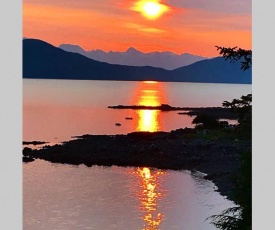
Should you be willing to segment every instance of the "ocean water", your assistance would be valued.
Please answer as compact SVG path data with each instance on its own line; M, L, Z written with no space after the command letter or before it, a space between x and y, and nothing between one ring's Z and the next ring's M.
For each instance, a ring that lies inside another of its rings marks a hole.
M180 171L160 170L152 168L122 167L104 167L94 166L89 168L83 165L77 166L54 164L40 160L23 165L23 226L25 230L49 229L64 230L86 229L99 230L132 230L136 229L149 230L212 230L216 229L207 217L221 213L224 209L235 206L233 202L228 200L215 191L216 187L212 182L203 179L200 173L192 173L188 171ZM164 112L149 110L117 110L106 108L110 105L154 105L167 104L173 106L190 107L220 106L224 100L230 100L252 92L251 85L179 83L102 81L44 80L23 79L23 141L46 141L53 144L68 140L74 136L86 134L120 134L138 131L170 131L178 128L193 127L192 123L193 118L186 115L179 115L177 111ZM118 121L122 126L114 126ZM132 117L132 120L126 120L125 117Z
M193 117L185 115L179 115L177 111L164 112L149 110L118 110L106 108L111 105L149 105L153 106L163 104L168 104L172 106L185 107L194 107L221 106L224 100L231 100L252 92L252 85L221 84L179 83L154 82L148 81L143 82L109 81L89 81L67 80L41 80L23 79L23 141L30 141L38 140L56 143L71 139L72 136L87 134L120 134L138 131L169 131L180 128L193 127L192 123ZM125 117L132 117L132 120L126 120ZM115 126L115 123L121 123L121 126Z
M149 168L121 167L114 166L110 167L94 166L90 168L83 165L77 166L54 164L40 160L23 165L23 226L25 230L71 230L80 229L103 230L139 230L212 230L216 229L207 218L212 215L219 214L225 209L236 205L220 195L215 189L215 185L211 182L203 179L200 174L192 174L188 171L181 171L161 170Z

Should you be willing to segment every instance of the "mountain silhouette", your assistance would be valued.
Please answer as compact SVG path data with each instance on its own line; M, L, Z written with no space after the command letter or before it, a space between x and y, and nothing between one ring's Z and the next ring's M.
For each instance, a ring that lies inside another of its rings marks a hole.
M85 56L86 52L86 51L79 46L77 45L65 44L63 44L58 47L66 51L70 52L77 53L81 54Z
M231 83L248 84L252 84L252 73L251 69L244 71L240 69L241 65L240 62L233 63L220 57L219 57L208 60L205 60L197 62L191 65L182 67L174 70L170 80L173 81L177 81L177 79L184 79L185 82L194 82L215 83Z
M231 63L220 57L207 60L200 61L193 64L169 71L164 69L147 66L140 67L110 64L93 60L77 53L69 52L63 50L43 41L35 39L23 39L23 78L46 79L68 79L91 80L131 80L140 81L147 80L179 82L196 82L219 83L238 83L251 84L252 78L251 70L245 71L240 70L240 63Z
M116 52L112 51L108 52L105 52L101 50L96 50L86 51L77 45L63 44L58 47L64 50L70 52L78 53L95 60L103 62L106 62L110 64L116 64L134 66L149 66L163 68L169 70L175 69L184 66L192 64L198 61L207 59L206 57L198 56L190 54L185 53L180 55L170 52L156 52L144 53L138 50L131 46L126 52Z
M67 79L98 80L154 80L158 79L164 81L168 71L163 69L146 66L147 67L137 67L118 65L114 65L93 60L77 53L67 52L50 44L40 40L34 39L25 39L23 42L23 78L34 78L57 79Z

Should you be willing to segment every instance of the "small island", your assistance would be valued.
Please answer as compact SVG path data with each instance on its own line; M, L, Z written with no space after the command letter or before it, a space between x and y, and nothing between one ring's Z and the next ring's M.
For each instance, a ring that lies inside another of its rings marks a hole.
M40 141L23 141L23 145L43 145L48 143L50 142Z
M196 116L200 114L207 114L211 116L215 117L218 119L226 119L237 120L238 118L238 114L233 111L229 108L219 107L174 107L167 104L162 104L158 106L133 105L124 105L108 106L108 108L115 109L122 109L143 110L157 110L166 112L169 111L186 111L184 112L180 112L177 114L182 115Z

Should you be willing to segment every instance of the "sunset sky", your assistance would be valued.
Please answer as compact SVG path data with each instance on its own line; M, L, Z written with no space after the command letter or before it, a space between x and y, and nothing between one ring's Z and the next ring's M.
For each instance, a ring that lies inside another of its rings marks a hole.
M106 51L125 51L130 47L134 47L139 50L144 52L159 51L171 51L177 53L189 53L211 57L219 55L214 45L225 46L238 46L247 49L251 49L252 43L252 31L251 0L137 0L35 0L23 0L23 36L30 38L37 38L58 46L63 43L79 45L86 50L99 49Z

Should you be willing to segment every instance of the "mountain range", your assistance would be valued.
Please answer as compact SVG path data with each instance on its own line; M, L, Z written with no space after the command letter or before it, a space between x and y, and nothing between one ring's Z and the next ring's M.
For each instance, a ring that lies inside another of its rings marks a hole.
M138 50L131 46L126 52L115 52L113 51L107 52L100 50L96 50L86 51L78 45L62 44L58 47L69 52L78 53L95 60L103 62L106 62L110 64L116 64L132 66L149 66L163 68L168 70L172 70L177 68L195 63L195 62L207 59L206 57L198 56L186 53L181 54L179 55L168 51L162 52L156 52L144 53Z
M199 61L190 65L181 67L174 70L169 70L148 66L140 66L142 67L112 64L97 61L77 53L67 52L44 41L36 39L23 39L23 78L46 79L67 79L90 80L129 80L140 81L149 80L173 82L191 82L214 83L228 83L251 84L252 80L252 71L250 70L244 71L240 70L240 62L231 63L220 57Z

